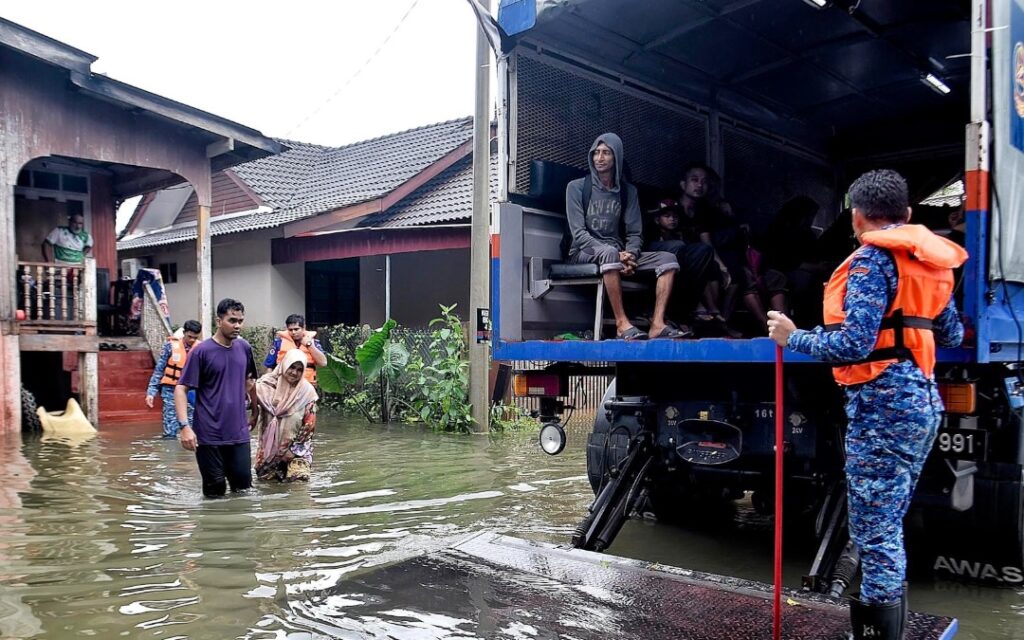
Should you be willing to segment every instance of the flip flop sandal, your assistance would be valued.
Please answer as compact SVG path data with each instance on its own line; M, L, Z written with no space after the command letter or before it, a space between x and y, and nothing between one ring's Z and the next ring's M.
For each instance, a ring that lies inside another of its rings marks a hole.
M636 341L648 339L648 334L634 326L631 327L620 334L616 338L627 341Z
M652 336L651 339L681 339L693 336L693 332L687 328L684 331L681 327L679 330L667 325L657 336Z
M680 332L683 334L683 337L691 337L695 335L695 332L688 326L684 324L677 323L670 319L665 319L665 326Z

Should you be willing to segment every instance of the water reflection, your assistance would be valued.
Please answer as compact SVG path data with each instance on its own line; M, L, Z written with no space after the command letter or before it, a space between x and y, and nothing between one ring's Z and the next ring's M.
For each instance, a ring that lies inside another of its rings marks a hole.
M363 578L417 553L443 548L473 532L488 530L549 542L566 542L591 497L584 469L583 434L570 432L570 446L555 459L538 453L533 434L487 437L440 435L413 429L338 422L322 416L317 442L317 462L309 485L258 484L255 489L220 500L202 500L194 459L174 442L156 440L157 426L102 429L97 439L76 443L10 437L0 443L0 637L94 637L227 638L391 637L395 638L538 637L527 605L491 591L471 573L447 584L441 577L414 600L400 601ZM629 523L612 551L620 555L763 580L770 578L770 541L753 526L727 532L689 532L650 523ZM960 638L1022 638L1022 593L982 589L971 593L944 585L914 587L921 608L966 618ZM579 602L579 614L567 622L566 631L615 622L599 618L602 593L560 594ZM795 548L786 575L795 584L807 565Z

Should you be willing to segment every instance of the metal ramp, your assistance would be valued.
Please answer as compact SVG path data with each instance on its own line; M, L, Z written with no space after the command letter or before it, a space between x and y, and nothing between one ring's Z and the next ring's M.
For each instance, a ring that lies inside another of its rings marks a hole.
M338 587L359 591L360 604L345 611L361 619L387 619L402 610L402 615L445 620L451 637L600 639L629 638L648 640L706 640L770 638L772 593L770 585L512 538L484 532L436 553L414 557L355 576ZM845 640L848 628L848 609L833 599L791 591L783 596L783 639ZM955 619L911 612L906 640L943 639L954 637L958 625Z

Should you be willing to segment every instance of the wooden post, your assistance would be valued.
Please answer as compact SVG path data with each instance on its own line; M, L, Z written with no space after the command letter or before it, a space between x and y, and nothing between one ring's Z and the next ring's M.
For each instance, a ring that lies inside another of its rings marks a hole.
M88 419L94 426L98 426L98 353L93 352L87 353L80 352L78 358L78 366L81 383L82 407ZM82 274L81 294L83 307L82 321L95 324L97 318L97 303L96 262L94 257L86 257Z
M204 339L210 337L213 317L212 296L212 276L209 222L210 214L210 205L200 205L198 209L196 246L199 301L199 319L203 326L202 335Z

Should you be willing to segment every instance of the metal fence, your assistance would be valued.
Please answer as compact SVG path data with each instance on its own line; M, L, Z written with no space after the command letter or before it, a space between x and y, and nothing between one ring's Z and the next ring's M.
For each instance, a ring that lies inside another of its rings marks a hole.
M563 399L567 407L574 407L567 410L563 417L566 418L563 426L569 429L590 430L598 411L604 410L601 405L605 391L613 379L612 375L570 375L568 379L568 393ZM514 361L511 363L514 371L541 370L550 363L529 361ZM527 412L539 410L540 401L536 398L514 398L514 404ZM593 366L603 366L604 363L586 363Z

